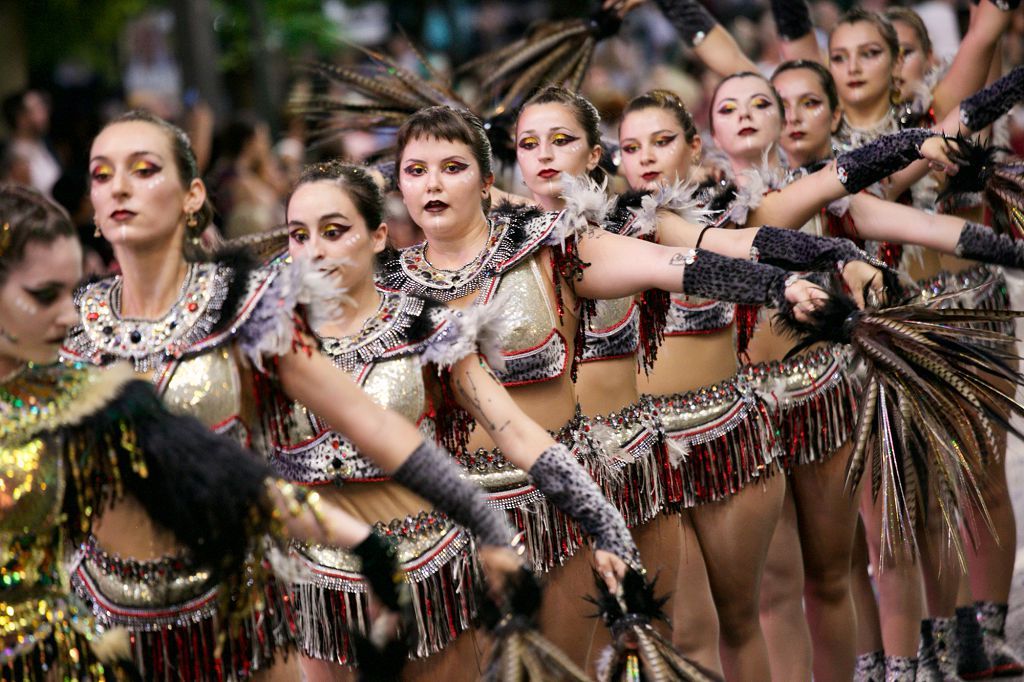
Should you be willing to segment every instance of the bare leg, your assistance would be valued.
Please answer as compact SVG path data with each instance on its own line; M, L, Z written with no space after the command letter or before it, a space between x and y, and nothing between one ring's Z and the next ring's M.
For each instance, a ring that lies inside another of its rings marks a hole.
M810 680L812 659L811 638L803 608L804 574L797 515L791 487L787 486L781 517L774 531L765 565L760 598L760 622L768 649L772 680Z
M864 484L861 494L861 513L872 564L876 567L875 573L879 596L879 609L882 639L886 656L913 658L917 656L920 637L920 624L923 608L921 577L919 565L907 549L899 548L881 558L882 506L880 501L876 504L871 495L870 485Z
M671 614L673 629L672 640L675 647L687 657L707 670L721 675L722 665L719 650L719 621L712 595L703 554L689 511L680 515L681 529L681 542L675 586L676 596Z
M582 549L562 566L555 568L543 577L544 597L538 620L540 632L582 668L586 667L596 630L605 627L592 617L594 606L582 598L589 594L593 594L595 590L591 564L591 552Z
M857 632L856 653L859 655L882 650L883 646L876 596L869 572L870 559L863 524L858 520L854 538L854 546L852 558L853 594L856 608Z
M785 492L785 477L777 473L760 484L754 482L735 495L722 502L699 506L693 510L693 520L704 556L720 623L721 653L726 678L732 680L762 680L769 667L767 649L758 619L760 581L771 538L780 515Z
M856 655L856 615L851 588L851 568L853 539L857 523L857 497L845 489L845 472L851 446L844 445L826 461L795 467L791 479L798 518L806 584L804 595L806 611L814 648L814 679L819 682L851 679Z
M426 658L408 661L402 671L401 678L404 682L436 682L440 680L456 682L470 682L480 679L486 658L487 638L480 633L471 630L461 634L457 639L442 651ZM300 664L305 680L312 682L355 682L358 678L355 668L327 661L305 657L300 657ZM270 678L291 681L300 679L296 676L291 677Z

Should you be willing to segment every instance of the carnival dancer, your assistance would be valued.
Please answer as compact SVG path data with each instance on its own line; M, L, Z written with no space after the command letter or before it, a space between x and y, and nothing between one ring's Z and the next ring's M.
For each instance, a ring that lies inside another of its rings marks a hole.
M595 561L610 590L617 590L623 564L642 571L639 554L621 518L565 447L527 417L499 383L488 365L504 370L500 349L504 305L498 304L465 311L450 311L442 304L398 292L381 292L374 286L374 264L386 247L387 234L382 195L371 175L362 168L334 162L307 167L287 203L289 249L294 259L309 258L315 267L336 269L347 298L336 315L321 320L315 331L322 353L351 375L379 403L399 411L428 435L437 434L473 478L512 481L526 471L531 484L595 540ZM291 434L291 443L278 443L272 462L277 472L291 480L312 486L353 514L378 525L395 538L412 588L417 620L417 660L408 674L442 676L446 679L470 679L478 661L472 637L458 635L470 627L475 613L476 558L469 535L419 498L386 480L386 475L316 417L296 405L298 428ZM297 586L300 625L306 653L321 661L352 662L346 635L365 609L361 595L350 587L349 555L333 548L301 546L299 551L318 578L315 584ZM481 428L515 469L466 448L464 441L472 422ZM307 676L329 675L329 671L309 662ZM326 487L328 483L344 483L340 491Z
M67 359L104 365L119 359L133 362L136 372L151 379L162 399L173 410L193 414L213 430L229 433L267 457L266 445L286 427L291 398L313 409L385 471L475 533L484 570L496 580L518 565L504 522L486 507L475 487L463 480L449 458L400 416L376 405L341 371L315 351L296 306L317 298L308 285L324 275L288 266L282 257L263 267L247 267L243 258L186 259L187 237L199 235L211 217L188 139L180 130L153 115L133 111L108 125L93 142L90 165L91 193L98 229L113 245L123 274L86 286L76 297L81 323L70 332L63 351ZM177 544L159 533L137 508L121 503L105 513L84 548L72 581L78 593L90 600L98 621L105 626L125 626L135 634L137 660L148 675L187 679L246 678L256 673L293 678L295 663L281 657L295 645L296 631L290 598L276 581L256 582L264 606L225 645L222 653L203 646L200 637L216 616L215 588L206 583L202 568L181 555Z
M10 186L0 188L0 357L4 377L0 385L0 449L5 463L1 515L5 552L2 600L4 649L0 662L4 680L94 679L121 679L133 676L132 665L106 665L101 658L131 658L128 634L119 628L98 632L89 611L68 590L64 550L85 538L109 505L130 503L147 515L162 534L175 537L205 564L210 584L220 584L225 595L222 632L231 632L254 605L245 583L262 570L252 553L265 554L264 534L340 543L366 558L365 567L384 567L371 578L387 606L398 600L391 574L396 568L381 539L370 528L300 490L271 479L267 467L228 438L214 434L190 417L169 414L147 383L137 380L126 364L103 371L82 364L56 365L63 334L77 319L71 295L81 276L82 252L73 226L64 211L33 190ZM204 644L220 646L215 632Z

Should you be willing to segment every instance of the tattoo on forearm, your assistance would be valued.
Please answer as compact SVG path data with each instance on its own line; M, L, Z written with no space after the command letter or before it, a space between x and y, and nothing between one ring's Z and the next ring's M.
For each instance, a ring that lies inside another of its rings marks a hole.
M456 386L459 392L467 402L475 408L475 412L479 415L478 419L488 431L495 432L502 432L511 421L507 421L499 427L494 420L487 413L480 398L478 389L471 376L466 375L456 380Z
M673 254L669 262L669 266L684 266L686 263L686 259L687 255L682 252L678 252Z

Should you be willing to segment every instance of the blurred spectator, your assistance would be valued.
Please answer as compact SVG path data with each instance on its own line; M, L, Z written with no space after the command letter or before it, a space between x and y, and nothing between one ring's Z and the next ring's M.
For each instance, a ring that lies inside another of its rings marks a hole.
M283 198L288 192L288 180L272 152L269 126L246 113L235 117L223 130L217 140L217 158L209 175L209 186L214 205L221 217L221 225L225 237L232 238L269 230L283 222Z
M55 201L65 208L77 230L83 247L84 261L84 274L86 278L93 276L104 276L110 272L114 257L109 243L100 236L95 235L94 212L89 193L89 183L86 172L86 167L68 169L54 185L52 194Z
M43 93L37 90L26 89L7 96L3 101L2 108L5 121L11 133L10 144L10 153L25 163L28 168L30 185L49 196L55 183L61 174L61 166L46 143L46 136L49 130L50 116L49 106Z
M27 161L21 158L14 153L12 144L6 141L0 140L0 183L12 183L24 185L31 185L31 177L29 167Z

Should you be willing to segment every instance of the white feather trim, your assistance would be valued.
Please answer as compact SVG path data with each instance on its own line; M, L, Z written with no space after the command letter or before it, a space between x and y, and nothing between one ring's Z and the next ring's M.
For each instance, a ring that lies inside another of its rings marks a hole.
M665 440L669 461L673 467L678 467L689 458L690 450L690 445L688 441L666 437Z
M282 266L272 275L273 279L257 304L256 308L239 333L239 345L256 368L263 370L262 358L266 356L283 355L291 351L295 328L293 316L298 305L306 305L309 323L315 328L326 321L340 318L347 298L345 288L339 283L336 271L345 261L318 262L315 267L308 258L298 258L290 263Z
M426 362L434 363L441 367L450 367L466 356L478 352L482 354L492 369L503 371L505 367L501 341L517 323L518 318L508 316L508 295L500 294L485 305L475 305L465 309L446 308L441 313L451 332L440 332L425 345L420 356Z
M769 167L766 158L759 167L742 170L740 174L744 181L737 181L738 188L736 197L729 209L730 220L738 226L746 225L749 216L749 212L755 210L760 206L764 196L769 192L785 186L785 171L780 168Z
M611 674L610 667L615 654L614 648L611 644L602 649L595 663L595 671L598 682L610 682L611 679L610 674Z
M269 539L264 539L264 557L267 561L273 573L285 585L300 584L310 584L315 582L316 576L306 563L293 553L285 550Z
M845 196L829 203L827 209L829 213L838 217L843 217L848 213L850 206L850 196Z
M562 197L565 202L565 207L560 216L557 225L546 243L556 243L564 247L566 241L585 235L594 230L599 229L609 212L614 208L615 200L606 193L607 181L598 183L586 175L566 176L563 181Z

